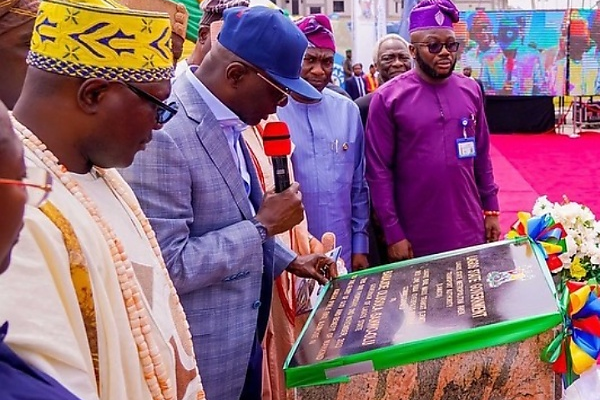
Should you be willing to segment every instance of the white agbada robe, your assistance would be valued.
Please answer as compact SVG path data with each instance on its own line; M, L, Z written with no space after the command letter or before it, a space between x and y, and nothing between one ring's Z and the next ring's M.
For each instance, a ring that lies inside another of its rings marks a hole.
M85 328L69 267L69 258L62 233L41 210L30 206L26 207L24 228L14 249L10 269L0 277L0 321L10 320L10 331L6 343L27 362L52 376L78 397L85 400L143 400L151 398L129 322L114 263L107 244L98 226L81 203L56 178L48 200L70 221L87 262L96 312L100 379L100 390L98 391ZM178 391L176 399L202 399L200 377L195 374L195 359L186 339L187 324L172 313L174 299L170 294L167 277L153 253L140 224L122 198L113 193L103 179L86 176L73 176L78 181L84 181L84 190L95 202L121 241L134 264L145 264L134 268L136 274L135 283L140 285L144 303L149 311L153 335L162 356L170 381ZM41 161L29 150L25 148L26 164L44 168ZM125 182L119 177L129 196L134 195Z

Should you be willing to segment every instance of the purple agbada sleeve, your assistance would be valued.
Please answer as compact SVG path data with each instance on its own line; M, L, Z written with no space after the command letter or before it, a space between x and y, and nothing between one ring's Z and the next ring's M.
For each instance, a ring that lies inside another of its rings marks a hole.
M369 222L370 207L369 206L369 189L365 177L365 148L364 150L365 139L360 114L356 114L355 121L356 129L358 133L356 136L356 145L359 149L355 159L355 167L352 182L352 254L369 254L369 239L367 227Z
M395 125L388 106L379 92L375 92L370 104L365 137L366 141L365 149L366 161L366 175L371 194L371 198L374 211L382 227L387 244L394 244L406 238L398 218L394 200L394 181L393 176L394 160L396 152Z
M499 211L498 192L498 187L495 183L493 173L493 169L490 154L490 133L485 115L482 96L480 95L476 127L477 156L474 161L474 171L475 179L484 211Z

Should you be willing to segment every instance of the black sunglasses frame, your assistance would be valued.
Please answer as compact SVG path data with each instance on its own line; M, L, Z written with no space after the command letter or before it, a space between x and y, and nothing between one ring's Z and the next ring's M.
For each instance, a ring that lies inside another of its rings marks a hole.
M433 42L412 42L413 45L418 44L424 46L426 46L430 54L439 54L445 46L448 51L452 53L456 53L460 47L460 42L456 41L456 42L447 43Z
M143 99L157 106L156 122L160 124L165 124L177 114L178 110L177 104L173 102L167 104L152 95L141 89L127 82L118 81L123 84L134 93Z

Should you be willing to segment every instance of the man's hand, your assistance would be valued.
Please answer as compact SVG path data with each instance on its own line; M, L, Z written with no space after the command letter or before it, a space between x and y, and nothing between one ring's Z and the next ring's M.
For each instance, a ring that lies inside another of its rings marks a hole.
M322 285L326 284L329 279L338 277L336 263L332 259L327 257L322 254L309 254L311 255L299 256L287 267L287 271L300 277L307 278L311 278L317 280Z
M351 258L352 266L352 272L359 271L365 269L369 267L369 263L366 254L352 254L352 260Z
M488 243L498 241L500 237L500 232L501 234L500 227L499 218L496 216L485 216L485 222L486 239Z
M263 225L267 230L269 237L288 231L302 221L304 217L304 210L301 200L301 196L298 183L293 183L290 187L281 193L267 192L264 197L263 201L255 217L255 219Z
M390 261L400 261L413 258L414 257L412 247L410 243L407 239L398 242L392 245L388 246L388 257Z

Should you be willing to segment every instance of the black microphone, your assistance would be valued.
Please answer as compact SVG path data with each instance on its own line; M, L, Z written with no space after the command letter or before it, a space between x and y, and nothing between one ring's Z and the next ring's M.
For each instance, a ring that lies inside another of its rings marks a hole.
M288 165L288 157L291 153L291 143L289 129L286 123L279 121L275 122L270 122L266 124L263 133L263 139L265 154L272 158L275 186L275 192L279 193L285 190L291 186Z

